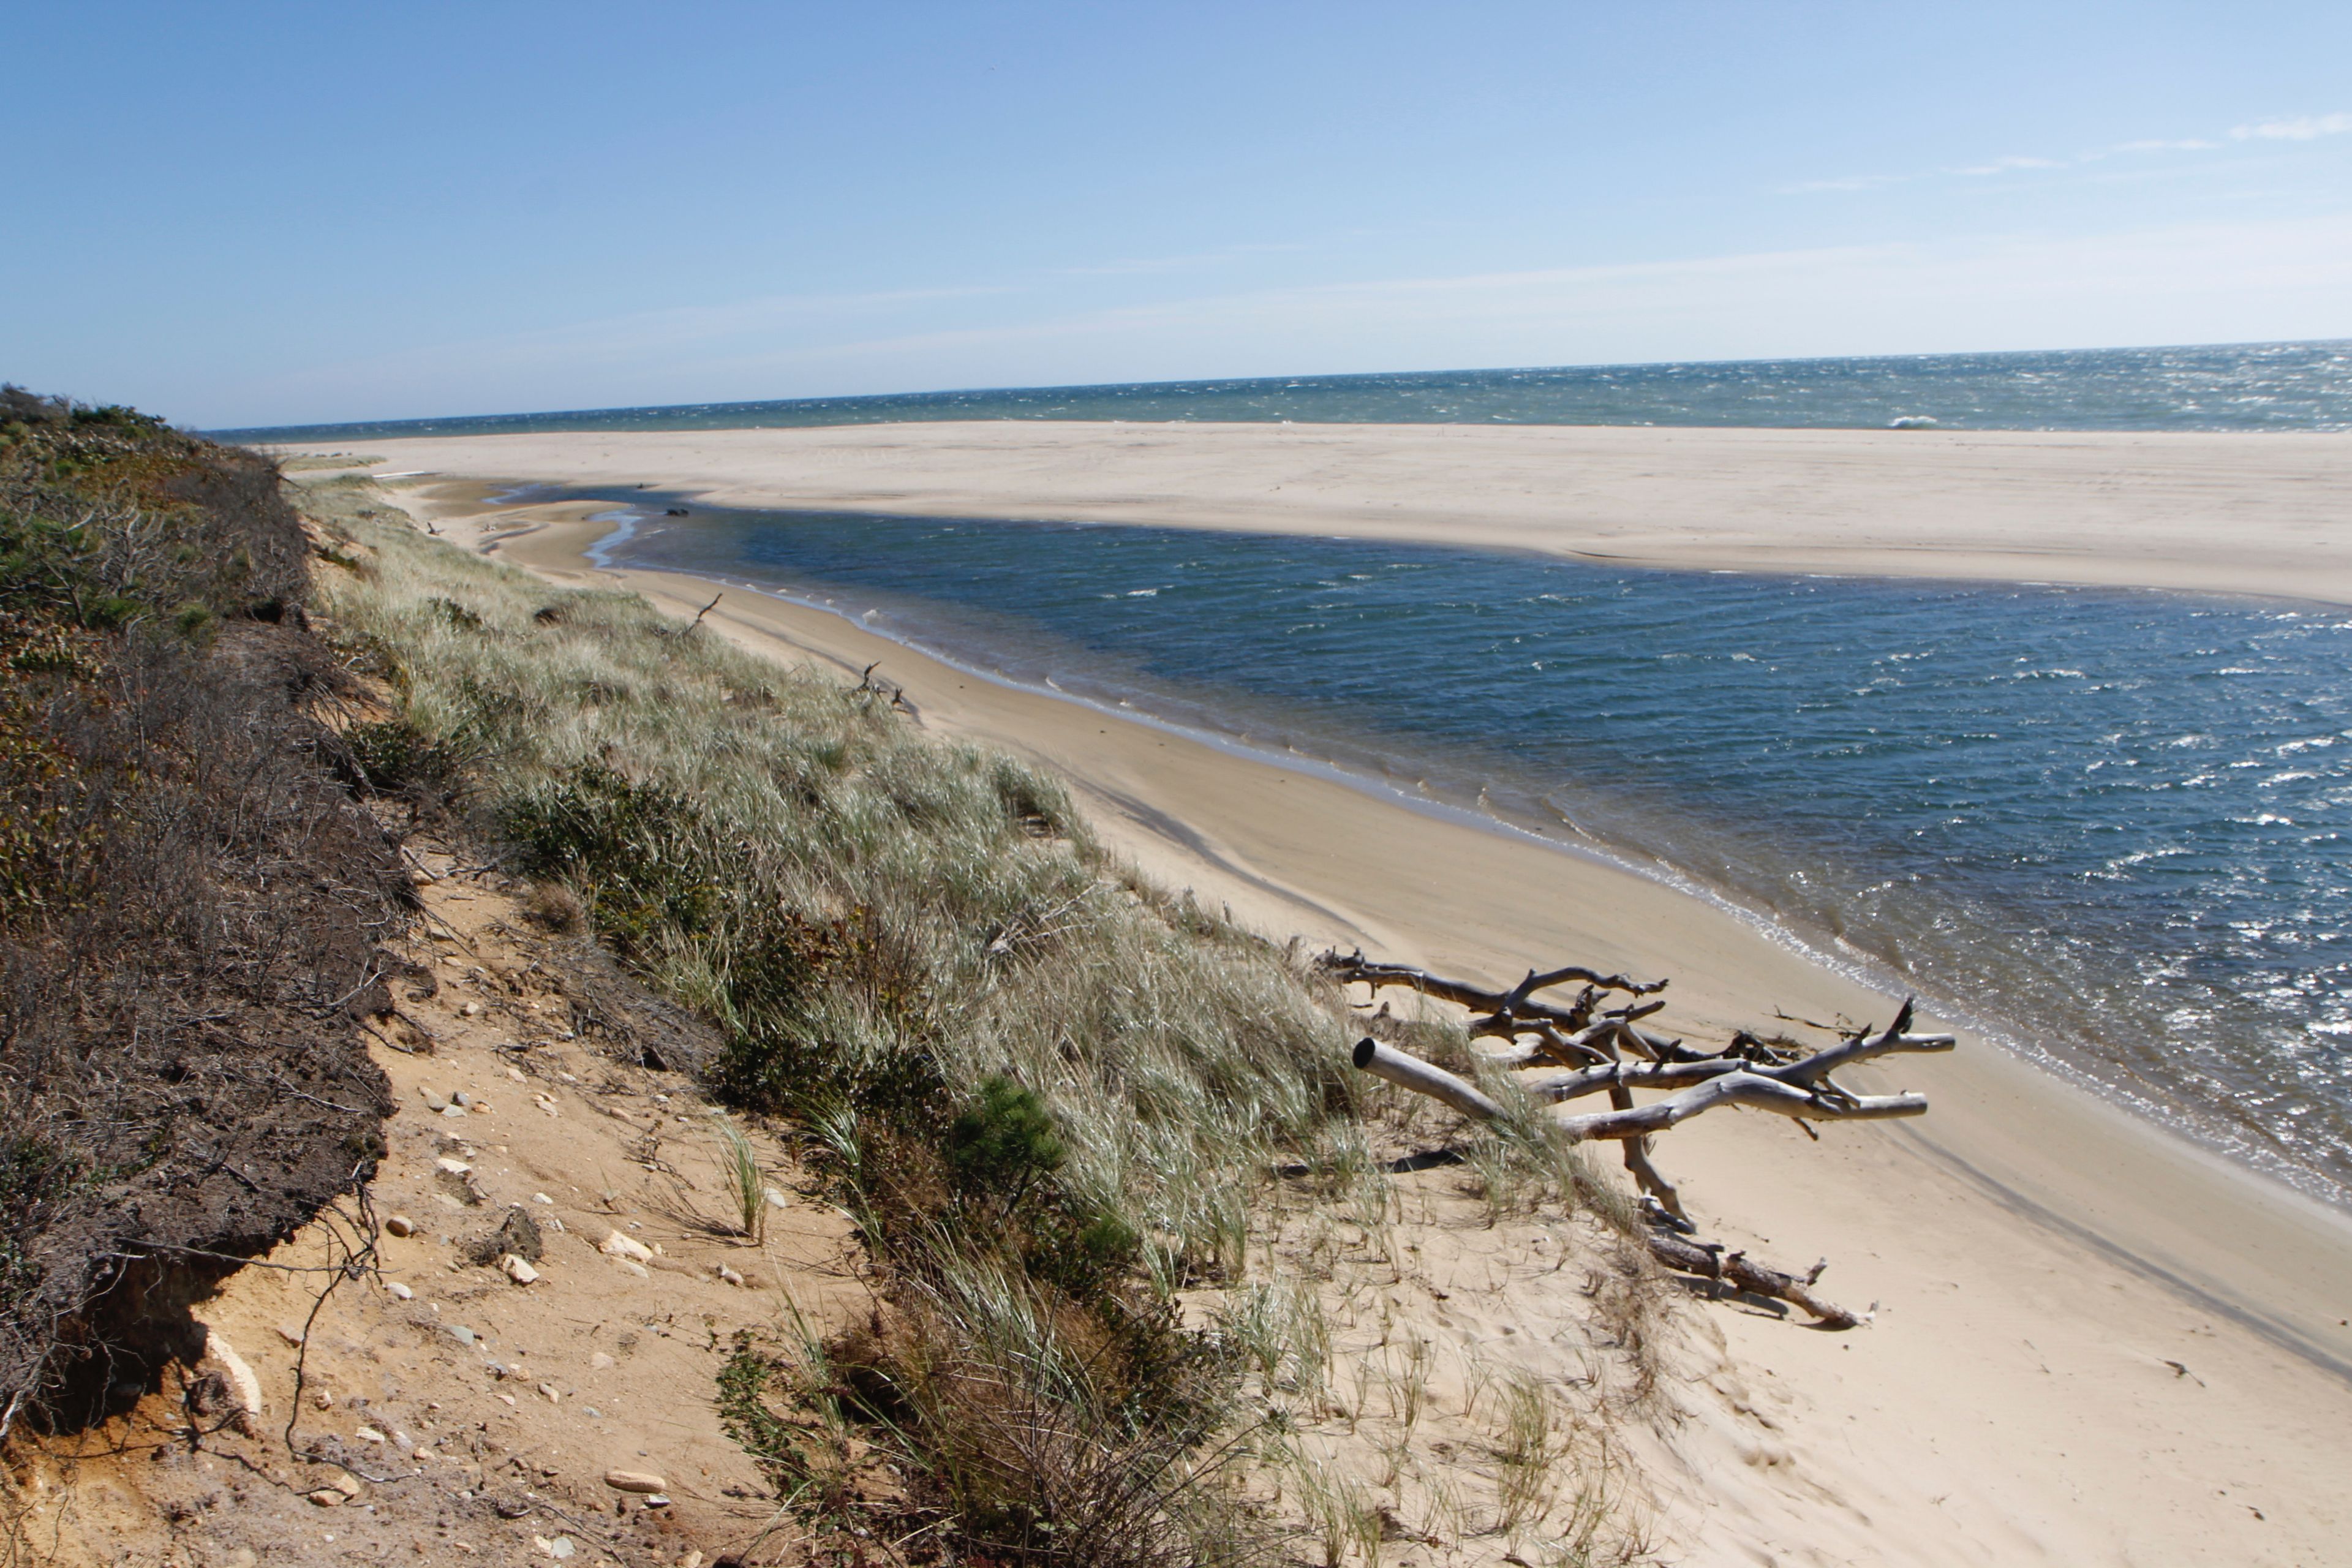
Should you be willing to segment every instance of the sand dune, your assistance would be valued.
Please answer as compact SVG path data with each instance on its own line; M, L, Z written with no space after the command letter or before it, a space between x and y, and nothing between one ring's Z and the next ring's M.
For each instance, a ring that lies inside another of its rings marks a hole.
M1828 1336L1720 1306L1696 1312L1680 1358L1684 1417L1659 1429L1643 1458L1674 1560L1693 1563L2320 1563L2338 1560L2352 1511L2352 1235L2337 1214L2212 1159L1995 1050L1967 1041L1958 1057L1908 1064L1879 1081L1928 1090L1936 1109L1921 1124L1832 1128L1818 1146L1776 1119L1715 1117L1675 1133L1666 1151L1691 1202L1723 1239L1785 1262L1833 1259L1824 1289L1878 1314L1865 1331ZM1607 538L1623 556L1858 569L1889 552L1917 569L1989 574L2026 556L2036 506L2073 505L2065 552L2032 574L2159 584L2220 575L2243 590L2352 597L2351 548L2328 534L2352 470L2352 443L2335 437L1784 437L1784 433L898 426L863 430L498 438L395 445L386 467L507 478L653 483L731 500L1430 535L1448 505L1481 542L1565 550ZM878 658L934 729L1003 743L1062 770L1110 837L1166 880L1195 887L1269 932L1348 942L1494 978L1564 959L1672 974L1675 1026L1705 1035L1770 1015L1885 1016L1892 1005L1723 911L1617 869L956 671L816 612L731 593L710 619L752 647L854 669ZM463 538L510 529L497 551L556 578L585 576L583 507L482 516L479 486L441 483L416 497ZM1546 524L1505 475L1599 496L1578 525ZM1502 1343L1501 1300L1423 1311L1426 1329ZM693 579L630 572L621 581L679 607L709 597ZM1247 482L1317 473L1312 501L1246 501ZM1534 1333L1512 1352L1540 1372L1555 1358ZM1401 516L1376 529L1379 496Z

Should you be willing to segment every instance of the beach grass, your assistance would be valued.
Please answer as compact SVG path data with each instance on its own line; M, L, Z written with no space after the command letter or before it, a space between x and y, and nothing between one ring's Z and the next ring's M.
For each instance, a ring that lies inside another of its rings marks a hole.
M362 514L366 486L333 478L304 487L332 531L321 603L340 643L382 684L383 710L350 731L351 751L381 800L441 832L476 835L540 886L539 901L575 910L643 977L719 1023L727 1043L704 1076L741 1110L802 1129L808 1156L857 1220L885 1275L886 1308L868 1331L826 1346L744 1345L730 1366L730 1419L795 1498L832 1510L849 1493L818 1479L887 1455L899 1507L979 1551L1034 1556L1047 1539L1103 1563L1223 1560L1258 1539L1222 1504L1241 1362L1222 1339L1179 1326L1175 1292L1241 1280L1255 1208L1276 1163L1351 1131L1359 1111L1339 998L1297 955L1147 882L1093 840L1055 781L1004 755L929 738L868 689L760 660L625 594L565 589ZM813 1387L832 1388L834 1446L814 1458L806 1430L784 1443L762 1400L806 1403ZM753 1169L740 1182L747 1227L764 1184Z

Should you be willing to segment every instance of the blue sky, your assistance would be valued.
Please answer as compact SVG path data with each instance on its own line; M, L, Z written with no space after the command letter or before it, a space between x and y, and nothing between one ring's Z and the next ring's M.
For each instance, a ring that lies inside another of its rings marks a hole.
M210 426L1018 384L1457 367L2352 336L2352 7L2339 4L2111 5L186 5L17 6L0 37L0 122L11 153L0 231L0 376Z

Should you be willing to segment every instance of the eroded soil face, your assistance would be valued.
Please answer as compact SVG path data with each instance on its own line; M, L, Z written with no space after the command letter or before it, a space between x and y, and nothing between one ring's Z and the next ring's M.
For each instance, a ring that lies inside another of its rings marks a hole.
M751 1133L768 1178L762 1237L744 1238L720 1172L710 1110L672 1066L699 1046L693 1022L639 991L583 944L536 927L499 874L412 846L425 916L392 984L396 1008L373 1051L394 1089L387 1152L365 1208L345 1201L194 1307L212 1347L121 1420L15 1451L16 1560L215 1567L311 1563L673 1564L782 1561L796 1554L761 1476L719 1427L714 1378L738 1329L772 1329L791 1304L822 1331L866 1312L870 1300L846 1221L814 1198L774 1141ZM238 1415L240 1363L262 1409Z

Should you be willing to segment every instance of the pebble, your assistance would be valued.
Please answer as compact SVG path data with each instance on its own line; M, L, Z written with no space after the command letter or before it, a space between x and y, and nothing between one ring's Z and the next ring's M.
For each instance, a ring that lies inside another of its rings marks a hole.
M790 1202L786 1195L774 1186L767 1186L765 1190L765 1199L769 1205L780 1209L790 1208Z
M519 1256L510 1253L503 1256L499 1266L516 1284L528 1286L539 1279L540 1274L531 1265Z
M599 1249L609 1256L643 1263L650 1261L654 1254L643 1244L617 1230L613 1230Z
M373 1444L382 1444L387 1441L385 1435L371 1426L362 1426L357 1428L354 1435L358 1440Z
M528 1082L526 1077L519 1068L510 1066L506 1069L508 1078L519 1083Z
M474 1331L467 1327L460 1326L451 1326L448 1331L462 1343L471 1346L476 1343L478 1337Z
M615 1469L607 1472L604 1478L606 1487L621 1492L637 1494L656 1494L666 1491L666 1481L660 1477L653 1474Z
M646 1265L630 1258L623 1258L616 1259L618 1266L642 1279L650 1279L650 1273Z
M720 1279L730 1286L740 1288L746 1285L745 1278L724 1262L713 1265L714 1271Z
M447 1157L441 1157L436 1160L438 1169L450 1174L463 1176L470 1173L472 1167L465 1162Z
M478 1001L469 1000L461 1005L458 1011L462 1016L472 1017L479 1016L483 1010L482 1005Z
M476 1101L467 1091L459 1090L453 1093L449 1098L449 1103L458 1107L471 1107Z
M537 1391L551 1403L560 1402L562 1395L560 1391L550 1383L543 1382L537 1384Z
M467 1110L463 1107L453 1103L445 1107L439 1114L446 1119L461 1119L467 1115Z
M499 1394L494 1396L510 1406L516 1406L518 1403L513 1395L503 1394Z
M334 1396L331 1391L322 1387L315 1391L311 1396L315 1407L321 1411L331 1410L335 1403Z
M585 1415L590 1418L602 1419L602 1412L594 1406L583 1407Z
M442 1112L449 1103L448 1100L431 1087L420 1085L417 1091L430 1111Z
M533 1201L538 1204L551 1205L554 1200L545 1193L534 1193Z
M289 1346L299 1347L305 1342L302 1330L282 1323L278 1325L276 1331Z
M590 1358L590 1366L595 1370L609 1370L616 1364L615 1359L611 1354L600 1351L593 1353Z
M393 1281L386 1284L385 1289L388 1294L396 1300L404 1301L413 1300L414 1294L413 1289L404 1282Z
M573 1553L574 1546L571 1537L562 1536L551 1539L534 1534L532 1538L535 1546L549 1556L558 1560L569 1559Z
M404 1214L395 1213L385 1221L384 1228L388 1234L399 1237L404 1237L414 1235L417 1227L413 1219Z

